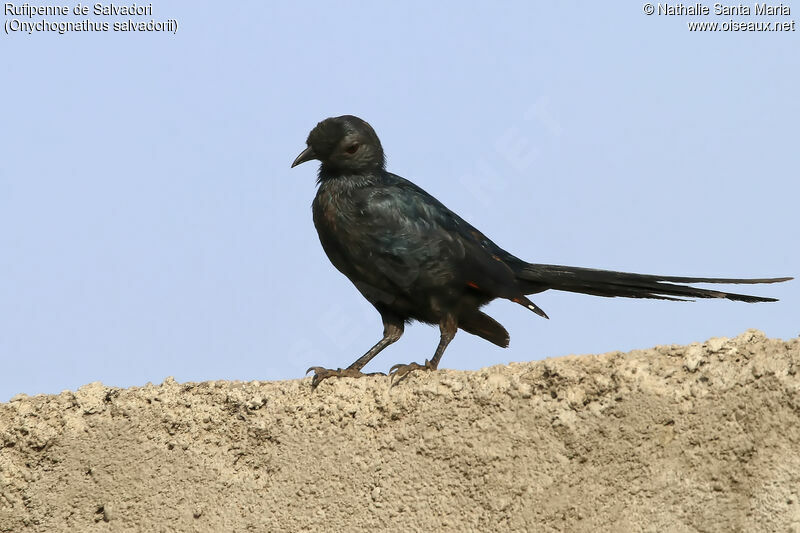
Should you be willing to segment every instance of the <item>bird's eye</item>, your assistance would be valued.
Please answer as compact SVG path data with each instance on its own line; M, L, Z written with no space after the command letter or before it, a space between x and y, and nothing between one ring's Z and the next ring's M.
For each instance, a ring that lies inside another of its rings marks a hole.
M358 143L354 143L346 149L346 152L349 154L355 154L358 149L360 145Z

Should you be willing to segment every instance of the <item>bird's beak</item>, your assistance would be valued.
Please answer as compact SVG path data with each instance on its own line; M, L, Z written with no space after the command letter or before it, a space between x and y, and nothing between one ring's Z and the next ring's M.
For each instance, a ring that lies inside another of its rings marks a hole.
M298 165L313 159L317 159L317 156L310 146L303 151L299 154L290 167L293 168Z

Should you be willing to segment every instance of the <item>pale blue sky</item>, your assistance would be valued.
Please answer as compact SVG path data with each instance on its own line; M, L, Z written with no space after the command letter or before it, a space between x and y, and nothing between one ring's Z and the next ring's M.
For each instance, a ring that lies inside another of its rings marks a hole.
M311 221L315 163L289 168L310 130L322 118L348 113L360 116L374 125L388 155L388 169L415 181L515 255L533 261L673 275L764 276L800 275L798 204L800 40L795 33L689 33L685 17L645 16L639 3L425 2L155 2L153 18L179 20L178 34L16 34L0 36L3 71L0 182L0 402L18 393L53 393L98 380L113 386L140 385L173 376L179 381L298 379L309 365L347 366L381 337L380 317L324 256ZM725 301L686 303L597 298L550 291L533 297L552 319L542 319L507 301L493 303L487 310L511 332L511 348L504 350L461 332L443 357L442 367L467 369L574 353L592 353L698 341L759 327L771 336L789 338L800 334L800 282L752 288L752 293L782 298L780 303L752 305ZM366 368L372 371L431 356L439 331L417 324Z

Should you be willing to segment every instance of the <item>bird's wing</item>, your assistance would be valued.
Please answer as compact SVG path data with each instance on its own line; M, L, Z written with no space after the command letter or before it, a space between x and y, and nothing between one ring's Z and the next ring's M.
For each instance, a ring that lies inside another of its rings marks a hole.
M377 256L374 263L380 271L401 286L413 284L416 288L438 287L445 283L454 285L465 284L495 297L514 297L521 294L512 271L501 258L505 252L479 231L418 186L398 176L391 175L384 183L366 192L359 210L361 215L360 227L370 249Z

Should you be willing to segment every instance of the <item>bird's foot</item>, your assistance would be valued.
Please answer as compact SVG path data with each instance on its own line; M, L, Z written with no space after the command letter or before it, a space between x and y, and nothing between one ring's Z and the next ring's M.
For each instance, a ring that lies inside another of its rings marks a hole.
M314 374L312 381L312 389L315 389L323 380L333 377L345 377L358 378L366 376L373 376L378 375L385 376L385 374L379 372L375 373L363 373L355 369L328 369L323 367L315 366L310 368L306 371L306 375L313 370Z
M436 366L432 365L430 361L426 359L424 365L414 362L406 364L397 364L391 367L388 374L392 377L392 385L401 382L411 371L420 370L431 371L436 370Z

